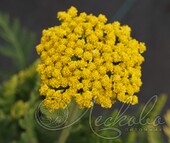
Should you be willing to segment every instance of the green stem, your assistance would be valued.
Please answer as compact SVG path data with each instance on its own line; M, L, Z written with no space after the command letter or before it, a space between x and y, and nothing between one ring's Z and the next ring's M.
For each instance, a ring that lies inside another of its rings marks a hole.
M76 119L78 110L79 109L77 104L74 102L72 108L71 113L70 111L70 115L68 119L66 125L65 123L66 126L69 125ZM71 130L72 125L67 128L63 129L60 135L59 140L55 143L65 143L66 142L68 137L69 137Z
M126 0L121 7L116 13L112 19L111 18L111 22L116 21L121 21L129 11L135 3L137 0Z

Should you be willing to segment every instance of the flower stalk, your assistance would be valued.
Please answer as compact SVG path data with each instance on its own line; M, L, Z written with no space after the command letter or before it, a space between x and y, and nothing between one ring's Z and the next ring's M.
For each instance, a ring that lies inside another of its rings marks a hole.
M58 140L56 143L65 143L67 140L71 132L72 125L71 125L73 122L77 117L78 112L79 108L77 103L76 105L75 101L72 106L70 114L65 125L65 126L69 126L69 127L62 130Z

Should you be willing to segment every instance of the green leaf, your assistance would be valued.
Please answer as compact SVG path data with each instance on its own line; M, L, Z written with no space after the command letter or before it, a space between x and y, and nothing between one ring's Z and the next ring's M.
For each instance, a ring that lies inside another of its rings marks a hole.
M163 129L165 133L168 138L168 143L170 143L170 108L165 115L164 117L166 122L166 126L163 127Z
M162 95L158 95L160 96L158 97L155 105L153 109L153 111L151 111L150 117L151 119L155 119L156 116L160 115L161 112L167 100L167 95L165 94L160 94Z
M0 47L0 54L1 54L11 59L14 64L16 69L19 70L26 68L31 62L33 62L31 57L30 59L31 53L31 52L35 46L35 34L26 30L25 28L21 27L21 25L18 19L14 19L11 23L7 14L4 14L0 13L0 35L1 39L3 42L3 46Z
M4 47L0 46L0 52L1 54L14 60L16 58L17 58L15 54L14 55L14 50L9 48L10 47Z
M12 72L10 71L4 71L0 70L0 77L3 79L5 79L11 76L12 76Z
M148 138L149 143L161 143L166 142L163 140L163 136L161 130L163 130L159 128L161 127L148 126L150 125L147 126L148 130L147 132Z

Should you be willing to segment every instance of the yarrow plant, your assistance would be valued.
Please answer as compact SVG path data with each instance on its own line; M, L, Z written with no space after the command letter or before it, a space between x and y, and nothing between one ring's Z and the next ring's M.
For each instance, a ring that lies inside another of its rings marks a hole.
M41 61L37 69L41 76L41 81L40 94L46 97L43 102L45 107L49 108L52 111L59 108L66 108L73 98L80 108L87 107L85 108L90 108L94 103L99 104L104 108L110 108L115 101L117 101L134 105L134 104L138 103L138 98L135 94L139 91L142 84L141 79L141 65L144 60L142 54L146 48L144 43L139 42L131 37L131 30L127 25L121 26L119 22L107 23L107 18L101 14L97 17L91 14L89 15L83 12L78 15L78 11L75 7L71 7L67 12L58 12L57 18L61 21L61 25L52 27L46 30L43 30L40 44L36 48L37 52L40 56Z

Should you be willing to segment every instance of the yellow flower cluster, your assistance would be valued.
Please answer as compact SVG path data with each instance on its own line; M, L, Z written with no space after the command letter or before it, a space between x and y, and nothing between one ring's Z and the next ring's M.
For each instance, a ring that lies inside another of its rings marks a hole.
M115 101L118 100L124 103L134 104L138 103L138 99L135 93L139 91L141 84L141 63L145 60L141 54L146 50L145 45L130 37L131 29L127 26L120 26L120 22L107 23L107 18L101 14L97 17L91 14L81 13L78 16L76 7L72 7L66 12L58 12L58 17L61 22L61 26L56 26L43 31L42 34L41 43L36 48L42 62L39 64L37 69L41 76L41 83L40 94L45 96L44 105L52 110L60 108L65 108L73 98L80 107L85 107L90 108L95 102L105 108L110 108Z

